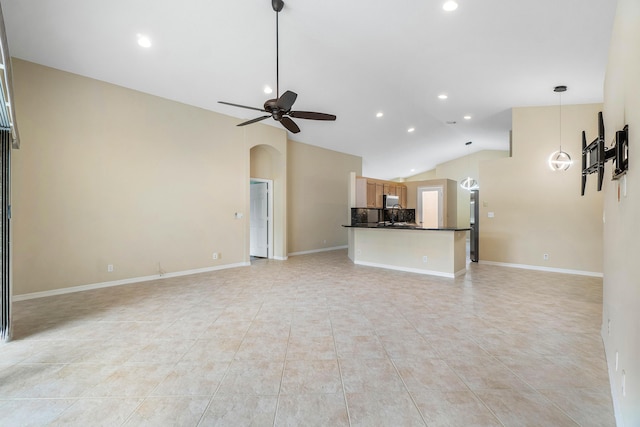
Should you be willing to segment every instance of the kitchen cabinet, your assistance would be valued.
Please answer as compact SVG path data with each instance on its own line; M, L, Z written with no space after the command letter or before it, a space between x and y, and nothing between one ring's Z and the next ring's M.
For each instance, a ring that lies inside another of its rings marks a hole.
M376 184L375 182L367 181L366 186L366 203L368 208L373 208L377 207L377 201Z
M362 177L358 177L356 180L356 207L377 208L382 208L383 197L383 184L374 180Z
M397 190L399 198L400 205L404 208L408 207L407 206L407 189L406 185L398 185Z
M406 185L390 181L379 180L371 178L361 177L356 177L356 207L361 207L383 209L383 195L390 195L399 196L399 202L402 207L406 207L407 199L407 189Z
M375 186L375 206L372 207L379 208L383 208L383 197L384 193L383 188L383 184L376 181Z

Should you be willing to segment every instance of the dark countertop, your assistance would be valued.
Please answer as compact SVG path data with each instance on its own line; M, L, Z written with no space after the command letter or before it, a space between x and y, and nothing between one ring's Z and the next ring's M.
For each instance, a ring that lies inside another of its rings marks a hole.
M356 228L379 229L402 229L428 231L469 231L471 228L426 228L419 225L415 223L396 223L392 224L387 222L383 224L381 223L366 223L354 225L343 225L343 227L350 228Z

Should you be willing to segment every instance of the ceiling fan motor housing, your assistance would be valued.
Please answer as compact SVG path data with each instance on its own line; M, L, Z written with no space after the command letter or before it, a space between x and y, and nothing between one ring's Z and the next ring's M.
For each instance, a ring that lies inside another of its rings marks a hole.
M272 114L273 118L277 121L280 121L282 117L287 111L282 110L282 109L277 106L277 99L270 99L265 102L264 106L264 110L269 113Z

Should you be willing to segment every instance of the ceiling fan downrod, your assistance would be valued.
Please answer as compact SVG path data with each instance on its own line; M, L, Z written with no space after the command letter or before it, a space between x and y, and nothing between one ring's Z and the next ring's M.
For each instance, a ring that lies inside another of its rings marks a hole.
M276 14L276 99L280 98L279 97L279 27L278 18L279 12L283 9L284 5L284 0L272 0L272 7Z

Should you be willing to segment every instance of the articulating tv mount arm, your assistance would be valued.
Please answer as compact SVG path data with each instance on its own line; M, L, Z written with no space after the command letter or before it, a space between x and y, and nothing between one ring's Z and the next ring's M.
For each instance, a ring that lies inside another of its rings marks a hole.
M598 113L598 137L587 145L586 136L586 132L582 131L582 171L581 194L584 196L587 177L587 175L594 173L598 173L598 191L601 191L603 182L605 163L610 160L615 160L612 178L614 180L620 179L628 170L628 125L625 125L623 129L616 132L614 147L608 148L605 147L604 128L604 122L602 112Z

